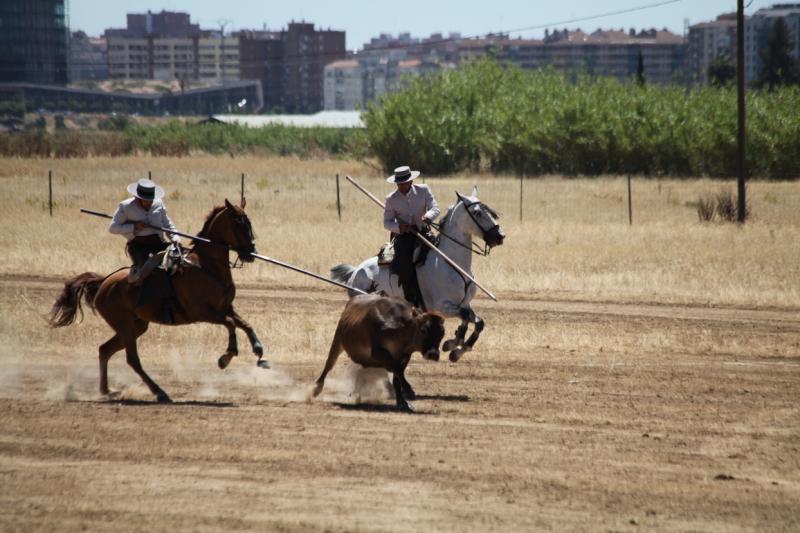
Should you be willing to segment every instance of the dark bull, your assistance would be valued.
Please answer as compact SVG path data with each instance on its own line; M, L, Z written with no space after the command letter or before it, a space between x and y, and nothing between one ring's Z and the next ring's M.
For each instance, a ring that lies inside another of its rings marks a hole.
M350 299L341 315L323 371L315 383L314 397L322 391L325 378L335 364L340 353L343 349L353 361L365 367L383 368L393 373L393 382L398 410L413 411L407 400L416 398L413 389L405 378L404 373L412 354L418 350L426 359L439 360L439 345L445 333L443 316L437 313L421 312L403 299L373 295L357 295Z

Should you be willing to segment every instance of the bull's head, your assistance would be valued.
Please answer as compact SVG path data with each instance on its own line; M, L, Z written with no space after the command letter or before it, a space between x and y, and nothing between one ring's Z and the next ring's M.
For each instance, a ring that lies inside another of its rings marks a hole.
M445 334L444 323L444 318L441 314L437 313L426 312L415 316L419 341L420 351L425 359L432 360L439 360L440 353L439 346Z

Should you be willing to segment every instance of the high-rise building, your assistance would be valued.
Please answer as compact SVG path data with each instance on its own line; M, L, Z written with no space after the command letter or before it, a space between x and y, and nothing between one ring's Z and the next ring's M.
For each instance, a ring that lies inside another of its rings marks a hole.
M763 65L759 51L767 48L767 40L777 19L782 18L787 26L792 44L790 54L796 60L800 59L800 3L786 3L782 4L776 4L768 8L759 9L747 20L745 28L745 76L748 83L755 81L758 77Z
M24 82L38 84L66 84L68 80L68 19L64 0L1 0L0 5L0 82Z
M713 61L720 58L735 64L736 60L736 42L737 22L735 13L719 15L715 21L696 24L691 26L689 30L688 59L688 69L691 83L704 85L709 83L708 70Z
M324 101L323 82L325 64L345 58L345 31L317 30L312 23L300 22L291 22L286 29L274 32L260 31L242 31L235 35L240 39L241 67L241 79L257 79L261 81L264 92L264 105L266 110L290 113L311 113L323 109Z

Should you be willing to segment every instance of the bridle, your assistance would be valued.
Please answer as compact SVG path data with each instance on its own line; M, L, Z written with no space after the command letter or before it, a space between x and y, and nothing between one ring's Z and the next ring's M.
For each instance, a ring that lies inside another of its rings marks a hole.
M466 211L477 227L482 230L484 241L484 246L483 251L472 239L469 246L452 237L442 230L440 225L432 222L431 225L439 231L439 235L449 239L463 248L468 250L477 255L485 257L489 255L491 248L486 241L486 235L500 225L496 223L486 231L475 217L470 208L477 205L479 209L483 210L486 214L492 214L493 219L497 219L497 214L493 213L491 209L479 200L470 204L466 203L461 195L458 196Z

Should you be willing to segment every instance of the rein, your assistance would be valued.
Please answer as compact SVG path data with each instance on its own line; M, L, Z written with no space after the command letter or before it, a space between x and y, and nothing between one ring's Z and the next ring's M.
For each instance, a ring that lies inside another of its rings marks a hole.
M452 241L463 248L469 250L473 253L480 256L488 256L490 249L486 243L484 243L484 250L481 250L477 244L474 241L470 240L470 246L463 243L451 236L441 230L440 224L431 221L430 225L435 228L439 232L439 236L443 236Z

